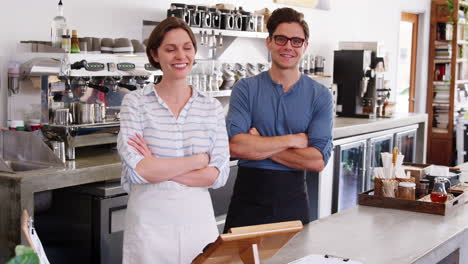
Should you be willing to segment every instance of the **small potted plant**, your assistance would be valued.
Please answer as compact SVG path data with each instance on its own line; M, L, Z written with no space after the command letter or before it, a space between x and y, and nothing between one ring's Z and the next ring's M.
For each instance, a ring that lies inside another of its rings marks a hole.
M40 262L38 256L34 251L34 250L29 247L20 245L17 245L15 249L15 254L16 256L9 260L6 264L40 264Z

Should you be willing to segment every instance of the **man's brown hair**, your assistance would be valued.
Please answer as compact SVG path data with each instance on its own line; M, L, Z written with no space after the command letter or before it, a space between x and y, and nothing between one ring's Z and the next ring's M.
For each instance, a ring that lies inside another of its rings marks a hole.
M159 23L154 29L151 34L149 38L148 43L146 50L147 55L149 61L151 65L158 69L161 69L161 65L153 59L152 51L157 55L157 50L160 46L164 39L166 33L172 30L180 28L186 31L190 38L194 47L196 53L197 47L196 39L192 31L185 21L179 18L175 17L168 17Z
M303 29L306 42L309 37L309 30L308 25L304 19L303 13L301 13L291 8L279 8L274 10L267 23L267 27L269 34L270 38L273 37L273 34L277 27L282 23L298 23Z

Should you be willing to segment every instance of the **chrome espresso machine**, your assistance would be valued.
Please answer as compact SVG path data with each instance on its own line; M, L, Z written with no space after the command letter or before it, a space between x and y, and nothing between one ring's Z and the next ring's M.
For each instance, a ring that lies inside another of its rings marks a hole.
M46 138L52 141L62 142L63 150L66 159L71 160L75 159L75 148L86 146L116 143L120 126L119 117L122 98L129 92L138 89L151 82L156 82L163 73L149 64L146 56L127 55L79 54L61 54L55 57L38 57L28 60L20 66L20 73L23 78L35 79L39 81L41 102L41 121L43 125L42 131Z

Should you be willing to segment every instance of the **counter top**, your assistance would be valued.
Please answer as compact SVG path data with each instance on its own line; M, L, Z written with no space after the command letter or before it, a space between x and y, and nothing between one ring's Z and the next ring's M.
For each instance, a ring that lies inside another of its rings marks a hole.
M427 114L412 113L406 114L398 113L390 118L377 118L373 119L340 117L336 117L334 123L333 135L334 139L336 139L363 134L410 125L425 122L427 121Z
M348 258L366 263L392 264L417 263L437 263L442 258L450 254L450 250L444 254L430 254L433 250L457 237L466 235L468 224L468 205L465 205L451 215L442 216L391 209L386 209L364 206L358 206L310 223L274 257L264 263L287 263L311 254L329 254Z
M0 180L7 180L11 182L19 182L31 191L36 192L92 182L116 179L120 178L121 169L120 160L117 150L107 147L87 147L77 149L76 160L66 162L64 167L57 167L37 170L18 172L14 174L8 173L0 173Z
M24 183L32 182L40 180L50 186L38 184L34 184L33 192L35 192L98 181L101 181L119 178L121 168L119 155L115 149L111 149L107 147L96 146L92 147L77 148L76 160L72 161L67 161L64 168L51 168L39 170L20 172L15 174L3 173L0 172L0 179L7 179L11 181L20 181ZM335 139L368 133L398 127L424 122L427 118L427 114L400 114L390 118L381 118L373 119L336 117L333 131ZM59 174L62 179L69 178L75 184L66 183L62 184L53 181ZM231 165L236 165L234 160ZM90 180L85 178L90 176Z
M323 255L328 254L348 258L366 263L390 264L421 263L437 263L455 250L460 249L460 262L455 263L468 263L468 205L466 203L450 214L444 216L391 209L380 208L360 205L312 222L304 226L304 230L297 235L276 255L264 263L287 263L311 254ZM462 172L460 180L464 181L468 180L468 162L459 166Z

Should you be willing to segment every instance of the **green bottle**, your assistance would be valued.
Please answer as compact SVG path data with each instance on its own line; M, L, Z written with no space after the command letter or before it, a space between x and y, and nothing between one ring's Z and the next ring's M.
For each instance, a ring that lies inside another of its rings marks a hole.
M79 38L78 40L77 30L72 30L71 47L71 53L80 53Z

